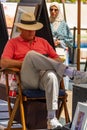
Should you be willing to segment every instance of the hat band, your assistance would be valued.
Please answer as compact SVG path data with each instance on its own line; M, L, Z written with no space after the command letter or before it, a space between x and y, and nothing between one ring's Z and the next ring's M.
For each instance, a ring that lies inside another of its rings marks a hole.
M27 21L21 20L21 23L24 24L36 24L37 21Z

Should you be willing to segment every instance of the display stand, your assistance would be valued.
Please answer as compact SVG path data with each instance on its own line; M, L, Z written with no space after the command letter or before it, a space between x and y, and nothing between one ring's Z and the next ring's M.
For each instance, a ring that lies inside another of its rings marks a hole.
M2 52L6 43L8 39L8 35L6 23L4 11L3 6L0 2L0 58L2 53Z

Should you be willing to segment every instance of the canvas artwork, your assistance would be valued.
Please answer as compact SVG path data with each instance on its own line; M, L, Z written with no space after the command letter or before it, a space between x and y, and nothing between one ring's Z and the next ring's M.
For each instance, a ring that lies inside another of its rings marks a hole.
M87 130L87 103L78 102L75 113L74 118L72 123L71 130Z
M4 3L3 1L2 5L3 3L3 7L5 15L6 23L9 36L10 37L11 32L11 28L12 28L15 14L17 5L17 3L6 2Z
M37 4L32 5L24 4L23 5L19 4L18 3L17 7L14 20L14 24L16 22L20 22L21 13L26 12L24 13L29 12L31 12L35 14L36 17L39 5ZM17 29L16 25L15 27L13 23L13 26L11 34L11 38L18 36L20 33L21 32Z
M84 117L85 113L81 111L79 111L77 121L75 126L75 130L81 130Z

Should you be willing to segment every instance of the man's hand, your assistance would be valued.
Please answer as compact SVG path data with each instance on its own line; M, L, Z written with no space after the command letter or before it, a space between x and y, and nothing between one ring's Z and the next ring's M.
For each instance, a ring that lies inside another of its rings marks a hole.
M59 62L63 62L62 63L66 60L64 59L63 59L59 57L57 58L53 59Z

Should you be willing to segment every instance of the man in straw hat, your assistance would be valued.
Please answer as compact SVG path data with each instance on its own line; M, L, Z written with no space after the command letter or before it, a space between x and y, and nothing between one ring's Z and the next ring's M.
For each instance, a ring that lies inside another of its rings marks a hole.
M21 17L21 21L15 24L20 30L21 32L19 37L13 38L9 40L8 41L4 49L1 59L1 66L4 67L16 67L21 68L21 79L23 88L21 89L29 89L27 88L34 89L40 89L45 90L46 95L47 111L47 125L48 129L58 129L63 126L59 123L59 122L56 117L56 111L58 108L58 99L59 85L62 78L67 75L68 76L73 79L74 83L87 83L87 72L82 72L74 70L68 67L63 64L61 59L60 58L56 53L52 47L45 39L35 36L36 30L42 29L43 25L35 20L35 18L34 14L30 13L22 13Z

